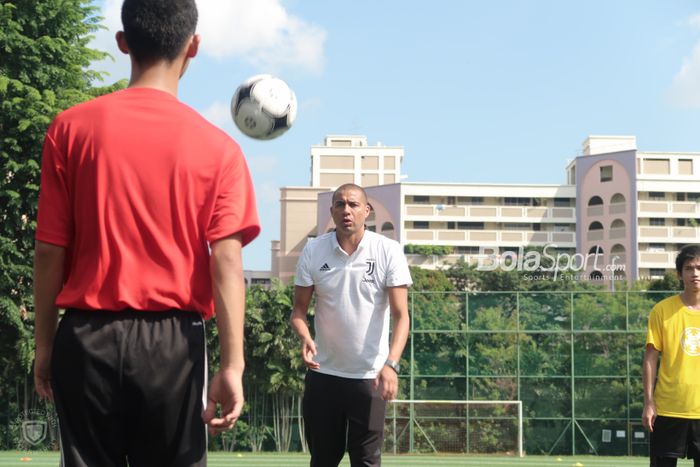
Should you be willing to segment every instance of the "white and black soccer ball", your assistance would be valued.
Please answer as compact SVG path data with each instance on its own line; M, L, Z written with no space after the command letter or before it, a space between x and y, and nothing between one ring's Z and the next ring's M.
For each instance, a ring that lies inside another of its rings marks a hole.
M292 125L296 117L297 105L295 94L283 80L268 74L261 74L249 78L238 87L231 101L231 113L236 126L246 135L259 140L267 140L275 138L287 131Z

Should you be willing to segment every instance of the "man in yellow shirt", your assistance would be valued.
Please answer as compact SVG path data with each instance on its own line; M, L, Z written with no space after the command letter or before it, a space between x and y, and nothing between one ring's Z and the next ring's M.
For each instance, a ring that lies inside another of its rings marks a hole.
M693 458L695 467L700 467L700 245L690 245L681 249L676 259L676 270L683 284L683 293L662 300L654 306L649 317L647 340L643 364L644 406L641 422L650 433L650 467L676 467L678 458ZM660 353L662 356L657 378L657 365Z

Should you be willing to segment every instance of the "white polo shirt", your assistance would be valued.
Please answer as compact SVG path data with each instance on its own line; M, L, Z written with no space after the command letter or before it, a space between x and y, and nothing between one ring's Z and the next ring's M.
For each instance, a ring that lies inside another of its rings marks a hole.
M364 379L375 378L384 365L389 352L389 333L390 311L386 288L405 285L410 286L412 281L405 256L399 243L376 233L366 230L356 251L350 256L340 247L335 232L330 232L307 242L298 262L294 285L307 287L313 285L316 296L315 319L315 340L317 354L314 360L320 364L318 372L347 378Z

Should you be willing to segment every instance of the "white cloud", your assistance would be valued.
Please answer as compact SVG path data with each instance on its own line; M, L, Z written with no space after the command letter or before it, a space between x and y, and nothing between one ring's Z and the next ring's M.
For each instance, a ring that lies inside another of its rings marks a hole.
M688 20L688 24L689 24L694 27L699 28L700 28L700 13L699 13L692 15Z
M681 68L675 75L667 94L668 101L675 107L690 109L696 109L700 108L700 42L697 42L694 47L690 55L684 58ZM697 29L700 29L700 12L688 17L687 24Z
M282 68L298 68L317 73L324 69L324 56L325 30L287 12L279 0L234 1L230 0L197 0L199 13L198 32L202 36L201 52L220 59L238 57L258 67L274 70ZM129 76L129 59L117 49L114 38L115 33L121 29L121 0L104 0L102 7L103 24L109 29L97 33L91 47L110 52L117 61L108 60L98 64L93 68L110 72L109 82Z
M269 68L290 67L300 67L309 71L318 72L323 68L324 62L323 49L326 36L326 32L321 28L289 14L278 0L234 1L210 0L198 0L199 16L198 30L202 37L202 51L217 58L240 57L258 66Z
M694 48L690 56L685 58L680 69L674 77L668 93L669 102L676 107L693 109L700 108L700 43L697 43Z
M213 124L225 130L231 127L230 123L232 122L229 104L220 101L216 101L207 108L201 111L202 115Z

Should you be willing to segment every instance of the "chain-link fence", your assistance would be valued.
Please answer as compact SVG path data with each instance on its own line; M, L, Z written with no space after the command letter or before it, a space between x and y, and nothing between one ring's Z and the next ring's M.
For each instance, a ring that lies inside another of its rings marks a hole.
M648 292L632 291L610 292L575 292L495 292L449 293L414 292L410 294L412 328L404 359L400 398L424 400L521 400L523 404L525 451L532 454L646 455L648 448L648 438L640 423L643 401L641 365L645 344L648 315L654 303L676 292ZM488 452L491 447L482 444L481 450Z
M445 293L410 291L411 334L403 356L398 399L412 400L491 401L522 401L524 451L531 454L647 455L649 438L640 423L643 400L641 365L645 344L647 317L654 303L676 292L621 291L617 292L585 291L563 292L453 292ZM0 437L4 449L26 448L51 449L56 447L57 426L51 410L45 413L4 414ZM466 437L449 441L463 452L504 452L504 447L496 418L481 410L461 425L452 418L449 422L455 435L440 435L435 427L432 439ZM242 418L237 433L228 433L230 449L251 449L248 445L234 442L236 438L248 440L253 429L263 429L258 449L276 449L264 429L273 426L269 411L254 423L248 410ZM407 429L399 441L415 451L432 449L419 429ZM297 409L289 414L293 426L290 450L301 450ZM423 419L422 430L435 424ZM496 419L490 425L474 421ZM513 430L509 429L507 436L513 439Z

